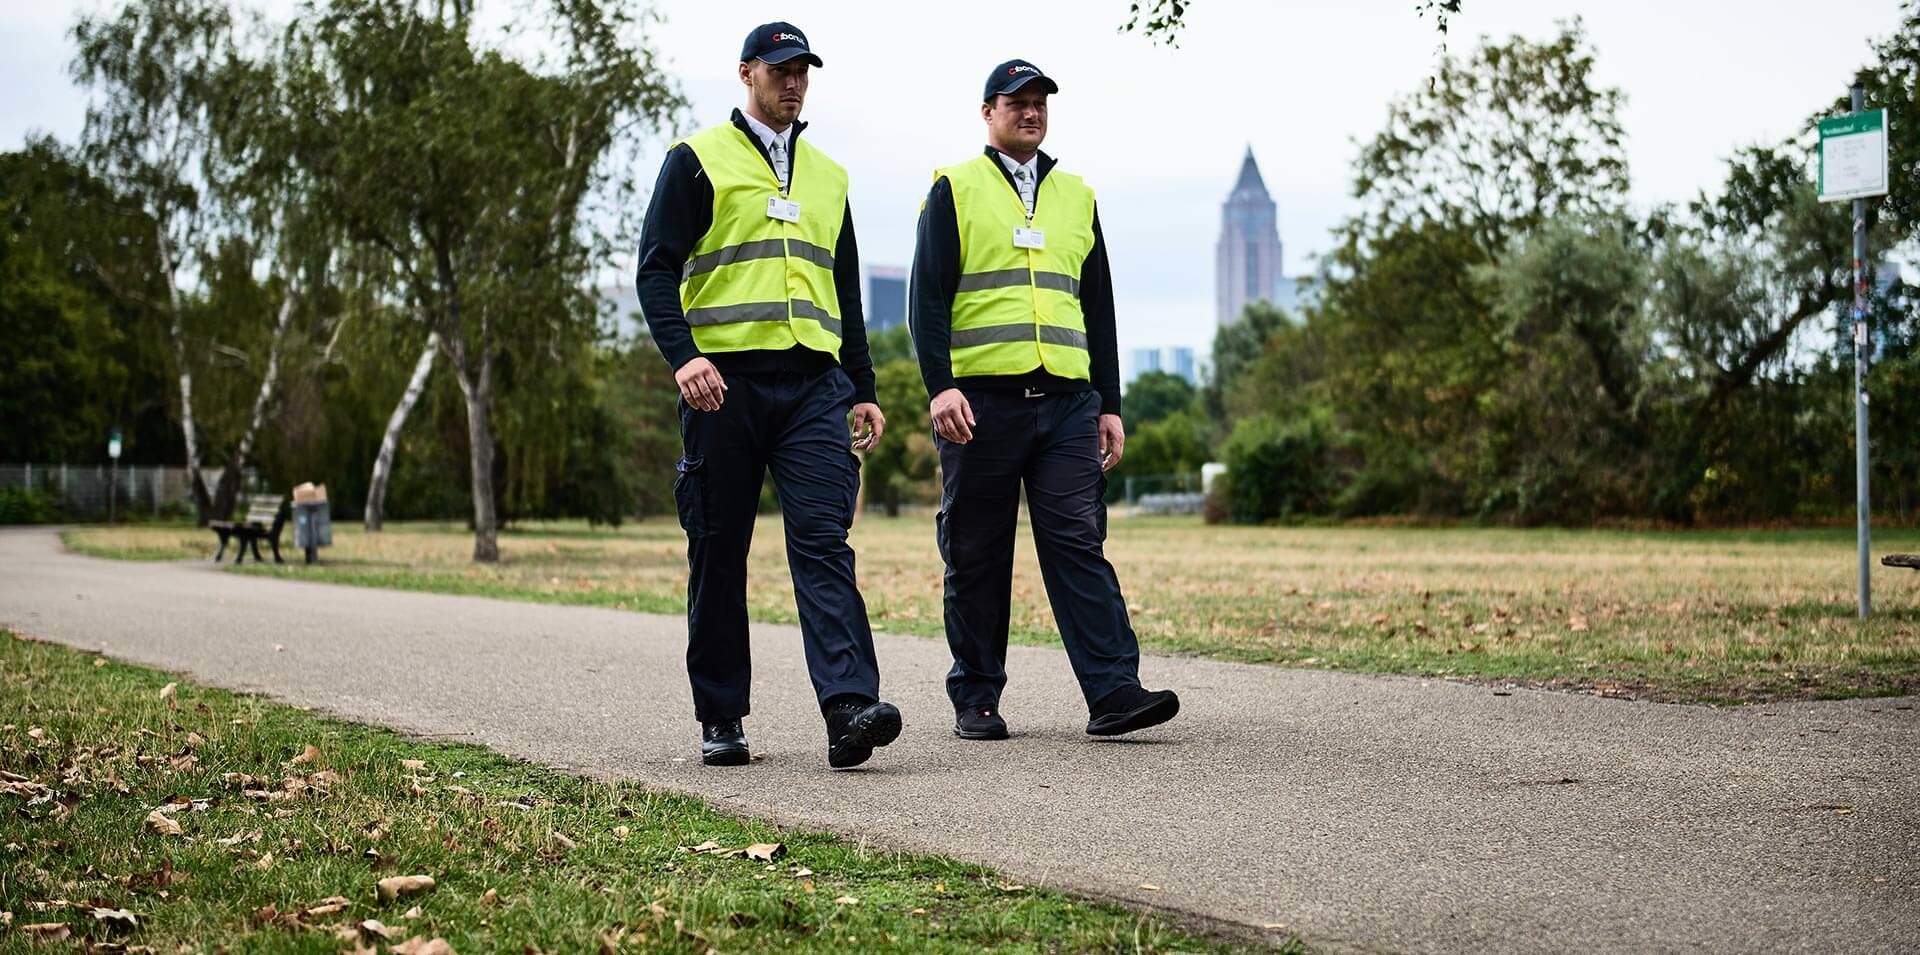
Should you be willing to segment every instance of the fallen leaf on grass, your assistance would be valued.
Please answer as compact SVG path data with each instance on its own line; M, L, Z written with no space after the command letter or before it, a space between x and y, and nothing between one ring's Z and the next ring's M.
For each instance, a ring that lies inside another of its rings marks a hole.
M405 759L401 761L402 768L416 772L423 770L426 766L425 761L417 759Z
M264 854L254 863L254 867L263 871L270 869L274 863L275 859L271 851Z
M499 895L495 889L489 888L483 894L480 899L480 903L484 906L491 906L499 904Z
M160 690L158 698L165 701L171 701L175 698L178 684L174 682L169 682Z
M858 904L860 900L856 897L848 895L843 895L833 900L835 904L844 905L853 905Z
M711 840L707 840L695 846L679 846L678 850L682 852L693 853L708 853L720 851L722 848L719 843Z
M623 825L615 827L612 831L614 836L618 839L624 839L629 835L631 831L629 827Z
M182 835L184 831L180 824L168 816L165 812L156 809L147 816L145 822L146 826L163 835Z
M405 919L413 919L422 916L422 909L418 906L413 906L406 911L401 917Z
M786 851L782 843L757 843L748 846L745 851L746 856L751 859L770 862L776 859Z
M428 940L415 936L395 945L389 950L396 955L456 955L455 950L443 938L437 937Z
M572 839L563 833L558 831L551 832L551 842L554 847L562 852L571 851L577 848L577 843Z
M389 927L375 919L368 919L360 922L355 926L362 941L373 942L376 938L382 941L390 941L397 930Z
M27 736L31 739L41 742L45 742L46 738L45 730L41 727L35 726L28 729Z
M206 740L196 732L190 731L186 739L186 745L191 748L197 748L205 744Z
M42 941L58 941L67 939L71 934L71 929L64 923L50 922L48 923L34 923L21 926L20 931L34 936Z
M434 889L435 881L432 877L424 875L390 876L377 882L377 888L380 899L384 901L391 901L395 899L419 894Z
M95 658L92 662L93 667L104 667L107 661L103 658Z
M311 918L319 918L334 914L344 910L351 905L350 900L342 896L330 896L304 910L304 914Z
M303 765L313 762L320 754L319 748L311 743L305 745L303 752L289 760L288 765Z
M809 868L801 867L792 872L793 877L802 878L813 875L814 871Z
M133 913L124 909L101 907L92 907L87 910L100 924L110 929L120 931L131 931L139 927L139 918Z
M1003 884L997 887L1005 892L1011 893L1025 891L1026 886L1019 884Z

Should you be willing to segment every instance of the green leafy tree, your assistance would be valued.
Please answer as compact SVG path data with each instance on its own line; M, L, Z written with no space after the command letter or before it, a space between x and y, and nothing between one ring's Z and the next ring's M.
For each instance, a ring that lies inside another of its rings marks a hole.
M1137 376L1127 386L1124 405L1126 423L1130 434L1140 426L1159 421L1193 406L1197 396L1196 390L1185 378L1163 371L1148 371Z
M79 50L71 68L75 79L96 91L87 111L81 149L89 168L116 192L143 210L154 229L152 248L160 263L162 300L153 303L167 316L185 456L201 523L210 519L213 503L199 478L202 460L193 389L197 345L190 344L182 274L191 275L204 238L206 173L216 73L234 57L234 23L226 4L212 0L133 0L114 14L80 18L71 32ZM145 305L145 288L124 287L120 290Z
M1594 84L1595 55L1577 18L1550 41L1538 44L1519 36L1481 46L1465 59L1445 55L1431 84L1390 104L1386 128L1361 148L1353 191L1366 209L1349 227L1358 241L1432 224L1465 232L1490 256L1503 255L1515 238L1554 218L1570 215L1605 219L1624 210L1629 182L1618 89Z
M554 0L544 26L561 51L551 60L518 61L476 44L464 14L446 22L392 0L335 0L289 30L285 51L304 125L297 157L323 189L316 197L344 218L349 238L381 248L391 257L413 314L435 335L466 406L476 562L498 560L494 410L502 355L560 353L594 320L594 304L582 290L595 262L609 255L613 240L583 208L595 194L631 194L630 182L606 162L621 144L667 120L683 103L631 35L639 26L623 11L586 0Z
M113 426L124 425L126 462L162 463L177 444L166 408L165 348L153 333L163 318L144 303L162 298L160 266L152 253L153 227L137 205L114 194L53 141L38 138L18 152L0 154L0 329L0 368L0 459L25 462L89 463L105 459L105 437Z

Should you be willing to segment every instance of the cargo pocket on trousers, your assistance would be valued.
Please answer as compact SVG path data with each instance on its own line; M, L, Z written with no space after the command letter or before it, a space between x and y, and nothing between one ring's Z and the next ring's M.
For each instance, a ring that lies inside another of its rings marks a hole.
M707 533L707 525L705 504L707 476L703 457L684 457L677 462L677 474L673 488L681 525L690 538L704 537Z

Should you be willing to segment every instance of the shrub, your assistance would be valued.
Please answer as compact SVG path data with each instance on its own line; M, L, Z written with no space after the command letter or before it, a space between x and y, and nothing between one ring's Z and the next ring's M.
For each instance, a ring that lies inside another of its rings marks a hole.
M1285 420L1265 415L1244 419L1237 424L1224 446L1226 492L1230 516L1235 523L1257 523L1327 510L1337 483L1331 458L1330 426L1323 414L1311 414L1304 417Z
M19 486L0 487L0 525L38 524L59 522L65 516L60 498L47 488L31 489Z

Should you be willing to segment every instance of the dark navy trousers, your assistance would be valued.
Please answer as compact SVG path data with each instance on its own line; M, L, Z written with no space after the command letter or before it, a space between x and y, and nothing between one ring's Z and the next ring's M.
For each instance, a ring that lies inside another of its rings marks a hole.
M680 401L683 450L674 490L681 521L688 535L688 668L697 720L718 723L749 715L751 682L747 603L747 559L763 480L770 467L782 508L788 557L809 671L820 702L843 693L878 699L878 670L866 609L856 586L854 554L846 541L859 488L859 462L851 451L847 419L855 390L844 372L837 367L822 373L729 374L725 402L717 412L701 412Z
M962 445L937 437L944 491L937 523L938 546L946 564L944 602L947 637L955 663L947 679L948 692L957 709L995 708L1004 685L1016 533L1021 487L1025 487L1031 525L1046 591L1072 668L1089 704L1119 687L1138 683L1138 648L1115 572L1103 553L1106 523L1097 429L1099 397L1092 392L1027 398L1016 392L963 390L976 419L971 442Z

